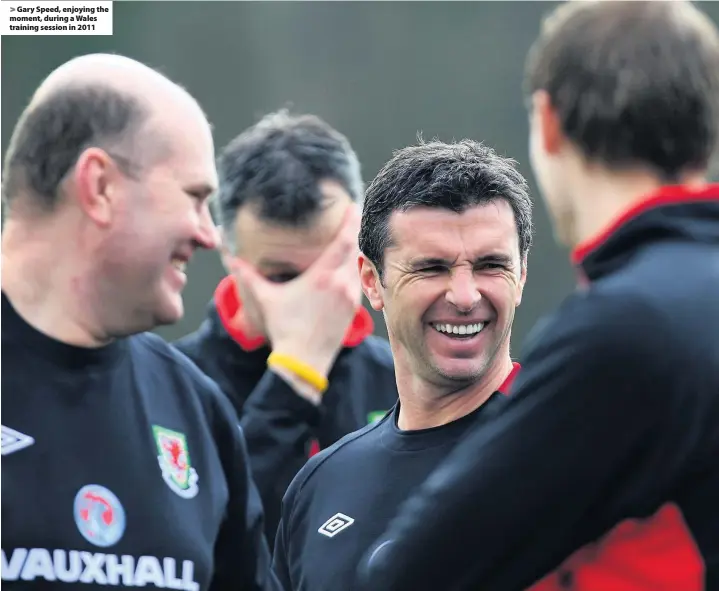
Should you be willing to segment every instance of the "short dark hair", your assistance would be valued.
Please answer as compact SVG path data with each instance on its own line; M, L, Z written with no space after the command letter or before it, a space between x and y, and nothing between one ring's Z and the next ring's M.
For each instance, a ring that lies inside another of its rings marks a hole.
M363 194L363 185L359 160L345 136L315 115L292 115L285 109L265 116L265 117L231 141L222 151L218 161L219 189L214 201L215 214L231 245L234 240L234 226L239 208L248 203L256 204L260 218L282 225L301 226L311 222L322 209L324 200L318 184L324 180L334 180L343 187L354 201L361 202Z
M466 139L456 143L449 144L438 141L424 142L398 150L377 175L366 191L359 237L359 249L373 262L382 278L383 253L391 243L389 220L393 211L406 211L416 206L443 208L459 213L471 207L502 199L506 200L513 209L519 242L520 255L523 259L530 249L532 240L532 205L526 180L518 171L514 160L497 155L493 149L479 142Z
M689 2L617 1L613 2L594 1L590 2L567 2L554 11L544 22L541 33L528 55L524 88L528 99L537 89L546 91L560 118L564 133L590 159L614 169L624 169L637 165L651 168L666 181L676 180L685 172L706 170L710 165L719 140L719 35L710 20Z
M27 190L35 205L46 211L53 211L59 200L58 189L60 184L85 149L95 146L108 150L127 174L136 174L140 167L139 158L128 148L125 156L119 148L131 141L150 115L149 108L138 98L104 85L97 84L90 86L69 86L55 92L24 112L15 129L6 154L3 184L3 199L11 208L16 196Z

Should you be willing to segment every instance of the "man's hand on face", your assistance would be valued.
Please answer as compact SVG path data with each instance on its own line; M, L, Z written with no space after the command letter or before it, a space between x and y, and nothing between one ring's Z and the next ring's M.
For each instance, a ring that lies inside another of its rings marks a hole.
M252 299L251 305L261 314L267 337L271 343L273 351L290 355L308 364L326 377L330 370L341 347L343 339L361 301L362 294L357 264L358 256L358 236L361 216L358 207L353 204L346 213L337 235L317 260L302 274L289 282L280 284L267 280L251 265L239 259L233 259L231 269L243 292Z

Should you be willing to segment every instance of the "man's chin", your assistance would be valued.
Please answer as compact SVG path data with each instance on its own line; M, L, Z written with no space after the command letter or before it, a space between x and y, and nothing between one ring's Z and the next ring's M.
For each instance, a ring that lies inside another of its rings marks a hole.
M181 321L184 316L184 306L182 298L178 293L176 296L169 298L160 306L159 306L154 315L154 320L155 326L164 326L176 324L177 322Z
M445 381L458 385L468 385L477 381L483 376L486 371L486 364L480 361L471 359L456 359L454 360L437 360L433 365L436 373Z

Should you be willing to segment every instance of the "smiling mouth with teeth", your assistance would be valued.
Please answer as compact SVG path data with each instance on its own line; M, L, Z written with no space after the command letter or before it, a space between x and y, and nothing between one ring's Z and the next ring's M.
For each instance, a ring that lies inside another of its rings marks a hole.
M448 336L459 338L466 338L474 336L482 331L486 323L461 324L431 323L431 326L437 331Z
M172 266L184 273L185 272L187 263L184 260L178 259L173 258L171 262Z

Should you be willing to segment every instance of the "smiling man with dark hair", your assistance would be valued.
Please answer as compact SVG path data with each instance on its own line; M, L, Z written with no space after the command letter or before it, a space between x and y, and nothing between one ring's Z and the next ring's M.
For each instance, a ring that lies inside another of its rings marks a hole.
M452 145L436 141L400 149L383 168L366 191L360 236L360 272L363 288L373 308L384 313L395 363L400 402L381 421L347 437L310 460L294 480L285 497L272 566L287 591L333 591L352 588L358 560L385 528L400 505L465 435L482 427L503 410L509 385L517 369L510 356L510 337L516 307L520 304L526 276L526 264L532 236L531 203L524 178L516 171L515 163L480 143L467 140Z

